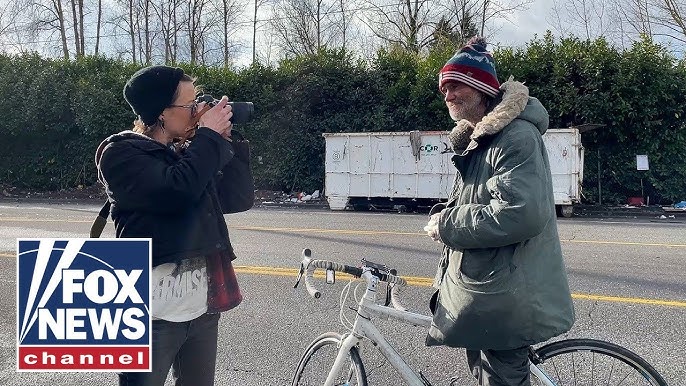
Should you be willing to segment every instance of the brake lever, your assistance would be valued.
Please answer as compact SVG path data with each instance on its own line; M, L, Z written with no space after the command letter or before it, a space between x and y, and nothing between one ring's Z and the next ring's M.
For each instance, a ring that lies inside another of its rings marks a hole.
M389 281L386 284L386 298L384 304L384 306L389 306L391 302L391 295L392 285ZM393 269L392 268L389 272L391 275L396 276L397 274L397 270Z
M305 269L304 265L301 261L299 272L294 285L293 288L297 288L303 276Z
M308 267L311 260L311 255L312 257L311 251L309 248L305 248L302 253L304 257L304 259L300 264L300 269L293 288L297 288L301 280L306 269L305 262L307 262Z

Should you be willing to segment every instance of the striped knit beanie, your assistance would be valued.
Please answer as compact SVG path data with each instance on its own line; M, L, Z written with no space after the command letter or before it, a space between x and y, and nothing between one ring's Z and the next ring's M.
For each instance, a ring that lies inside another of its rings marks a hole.
M499 92L500 85L496 74L495 63L491 55L486 49L487 43L484 38L475 36L470 39L467 44L454 55L439 72L439 88L440 90L447 81L456 81L461 82L494 98Z

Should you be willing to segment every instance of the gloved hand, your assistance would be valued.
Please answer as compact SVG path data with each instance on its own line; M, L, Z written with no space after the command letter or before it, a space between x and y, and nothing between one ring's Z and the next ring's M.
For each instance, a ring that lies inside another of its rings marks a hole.
M427 225L423 228L431 239L437 242L442 242L440 238L439 232L438 223L440 216L440 212L431 215Z

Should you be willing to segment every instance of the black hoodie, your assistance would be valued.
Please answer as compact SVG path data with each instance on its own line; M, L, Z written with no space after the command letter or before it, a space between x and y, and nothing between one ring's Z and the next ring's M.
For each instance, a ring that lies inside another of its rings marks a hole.
M96 160L100 180L105 186L108 198L112 205L111 214L114 222L117 238L152 238L153 266L220 251L228 251L231 257L235 258L216 189L216 179L222 175L221 171L234 156L234 149L231 143L212 130L200 127L187 149L182 154L178 154L168 147L146 136L130 131L125 131L111 136L102 143L98 153L102 150L100 161ZM238 183L234 184L223 182L222 186L229 188L253 185Z

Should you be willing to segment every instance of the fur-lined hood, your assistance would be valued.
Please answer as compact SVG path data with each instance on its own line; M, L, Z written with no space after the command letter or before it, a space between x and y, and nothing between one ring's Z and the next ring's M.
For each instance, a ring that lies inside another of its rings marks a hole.
M514 81L511 79L501 85L502 99L482 120L475 125L464 119L458 122L448 136L455 153L460 154L478 147L479 139L497 134L515 119L525 120L537 127L541 134L545 133L548 127L548 113L538 100L529 96L529 90L523 83Z

